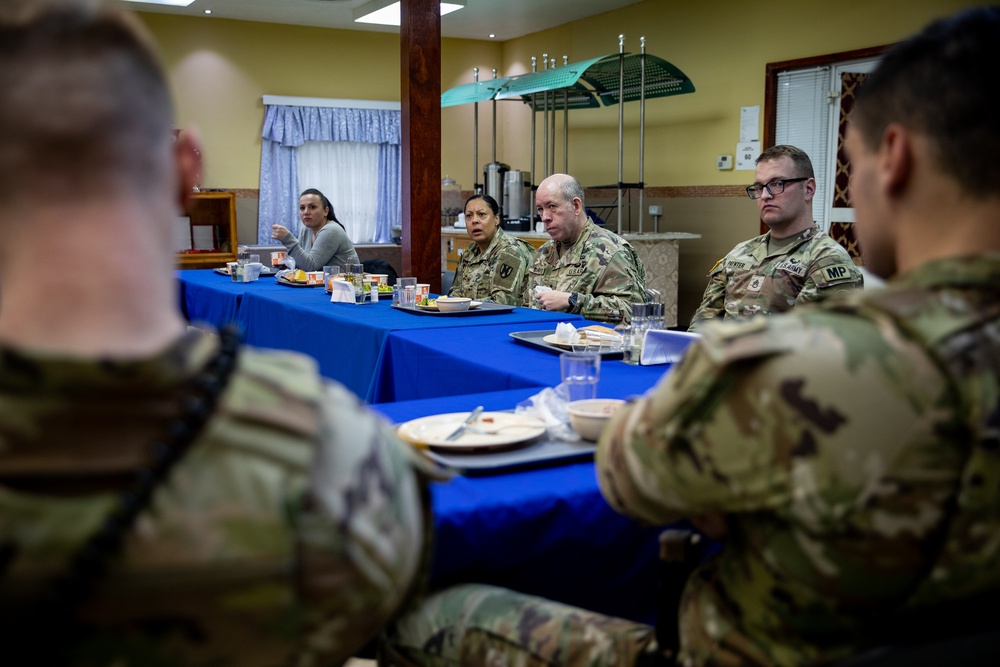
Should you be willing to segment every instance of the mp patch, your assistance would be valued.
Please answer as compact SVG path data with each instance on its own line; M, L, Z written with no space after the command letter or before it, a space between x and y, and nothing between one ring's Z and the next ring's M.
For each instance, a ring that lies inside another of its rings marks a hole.
M853 280L854 277L851 268L847 265L840 264L840 265L825 267L822 271L824 279L827 284L833 284Z

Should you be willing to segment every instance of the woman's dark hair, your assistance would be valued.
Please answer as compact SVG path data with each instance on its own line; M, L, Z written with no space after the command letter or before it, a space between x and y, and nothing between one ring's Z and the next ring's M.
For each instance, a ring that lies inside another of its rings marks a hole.
M483 194L474 194L465 201L465 206L468 206L469 202L478 199L482 199L490 208L495 215L499 215L499 206L496 200L489 195Z
M344 229L344 225L336 217L333 206L325 195L317 189L313 188L305 189L300 195L300 197L307 195L316 195L321 199L322 205L328 210L326 217L327 219L337 223Z

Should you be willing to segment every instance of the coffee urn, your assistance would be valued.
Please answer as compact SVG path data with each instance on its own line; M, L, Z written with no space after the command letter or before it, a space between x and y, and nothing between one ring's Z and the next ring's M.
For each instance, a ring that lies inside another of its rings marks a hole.
M509 165L498 162L492 162L485 165L483 169L484 179L484 194L488 195L495 199L501 208L501 220L506 214L504 208L504 179L506 174L510 169Z
M530 231L533 202L531 191L531 172L513 169L507 172L505 178L504 199L502 205L508 224L504 228L516 231Z

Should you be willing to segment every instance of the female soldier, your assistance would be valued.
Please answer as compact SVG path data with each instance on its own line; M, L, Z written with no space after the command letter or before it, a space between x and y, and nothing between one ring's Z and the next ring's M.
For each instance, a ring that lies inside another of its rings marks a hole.
M527 242L506 233L500 228L499 207L495 199L488 195L472 195L465 204L465 219L468 233L473 242L464 251L460 258L453 284L448 296L466 297L511 305L520 305L525 284L527 268L531 262L535 250Z

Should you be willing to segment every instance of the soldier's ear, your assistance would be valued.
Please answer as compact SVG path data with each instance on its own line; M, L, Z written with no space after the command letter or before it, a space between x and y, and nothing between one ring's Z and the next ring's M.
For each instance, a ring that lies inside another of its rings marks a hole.
M911 178L913 167L913 151L912 136L907 129L897 124L890 124L884 132L880 149L880 163L879 176L883 186L888 194L895 194L905 189Z
M804 182L803 186L806 202L810 201L814 197L816 190L817 186L816 182L814 178L809 178Z

